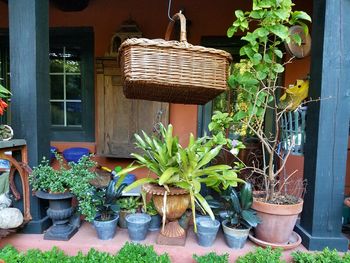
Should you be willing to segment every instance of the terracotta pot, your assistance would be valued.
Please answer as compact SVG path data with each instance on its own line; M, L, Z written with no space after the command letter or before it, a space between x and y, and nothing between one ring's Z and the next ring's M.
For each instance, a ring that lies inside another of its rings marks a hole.
M302 210L303 206L303 201L293 205L281 205L271 204L259 201L254 198L252 208L257 211L257 215L259 216L262 221L255 229L255 236L257 239L271 243L282 244L286 244L291 236L299 214Z

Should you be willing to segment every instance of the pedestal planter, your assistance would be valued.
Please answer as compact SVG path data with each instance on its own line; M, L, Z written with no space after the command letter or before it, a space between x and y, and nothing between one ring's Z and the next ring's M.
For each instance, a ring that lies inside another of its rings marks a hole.
M95 218L95 219L93 223L97 233L98 238L102 240L107 240L111 239L115 236L117 228L117 224L119 217L119 215L115 215L115 216L112 220L104 221L96 220L99 218Z
M74 209L71 204L72 202L73 194L67 193L53 194L41 191L37 191L35 195L39 198L49 200L49 207L47 211L47 215L52 219L53 225L46 231L44 235L44 239L51 240L68 240L77 232L78 228L74 226L69 223L71 217L74 211Z
M248 229L239 229L231 228L227 226L228 220L224 220L222 223L222 225L226 242L227 244L230 248L238 249L243 248L243 247L246 242L247 238L249 234L250 228Z
M152 214L151 219L149 227L149 229L147 230L152 231L156 231L160 229L162 219L161 218L159 214L155 215L153 215Z
M213 220L209 217L207 216L203 216L196 219L197 226L197 238L199 246L208 247L212 246L216 238L217 234L220 224L218 220Z
M260 218L262 222L255 228L255 237L260 240L270 243L282 244L286 244L289 240L294 228L297 219L299 214L302 210L303 205L303 201L301 199L300 203L292 205L281 205L271 204L259 201L254 198L252 208L257 211L257 214Z
M129 236L132 241L141 241L145 239L147 234L151 219L151 218L152 217L147 214L140 213L136 213L134 214L130 214L126 216L126 219L128 231Z

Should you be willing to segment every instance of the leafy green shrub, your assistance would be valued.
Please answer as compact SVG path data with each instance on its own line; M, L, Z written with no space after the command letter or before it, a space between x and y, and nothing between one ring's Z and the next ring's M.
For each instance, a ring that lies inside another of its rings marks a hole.
M12 246L8 245L1 249L0 250L0 259L4 260L7 263L101 263L99 262L108 263L169 263L171 262L168 254L157 255L152 246L148 246L139 244L128 243L128 241L115 256L108 253L98 251L92 248L85 256L81 251L75 256L69 256L55 246L49 251L41 251L37 249L32 249L25 252L19 252Z
M293 259L295 263L346 263L350 263L350 254L348 253L344 254L344 256L341 256L336 249L332 250L328 249L330 248L326 248L322 251L317 253L299 252L301 251L293 252L292 255Z
M264 249L259 247L254 252L250 252L247 254L243 256L239 257L236 263L282 263L286 261L281 260L282 253L282 249L273 249L270 247L268 247Z
M126 263L131 263L135 262L140 263L169 263L171 262L169 257L167 253L158 256L154 250L153 246L149 246L138 244L137 244L126 242L126 243L121 249L118 253L115 258L115 262Z
M195 262L202 263L228 263L228 259L229 255L227 253L222 255L219 255L214 252L213 252L200 256L199 256L195 254L194 253L193 258L197 261Z

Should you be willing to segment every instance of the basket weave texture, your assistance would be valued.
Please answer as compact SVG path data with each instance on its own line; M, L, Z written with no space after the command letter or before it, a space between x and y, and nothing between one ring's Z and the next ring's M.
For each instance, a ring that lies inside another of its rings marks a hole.
M229 72L229 66L232 60L231 55L226 51L192 45L187 42L186 37L186 21L184 16L180 13L174 15L173 20L180 19L180 41L169 41L174 22L170 22L166 34L165 39L156 39L152 40L144 38L132 38L124 41L119 51L122 70L123 88L124 94L127 98L189 104L205 104L227 89L227 80Z

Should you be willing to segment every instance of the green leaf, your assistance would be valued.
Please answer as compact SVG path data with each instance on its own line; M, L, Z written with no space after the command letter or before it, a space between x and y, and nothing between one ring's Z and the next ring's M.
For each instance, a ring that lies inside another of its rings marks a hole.
M236 10L235 12L235 16L238 18L240 18L244 17L244 14L242 10Z
M0 93L5 95L6 97L12 95L10 91L5 88L5 87L0 84Z
M127 186L128 187L124 188L123 193L129 192L131 190L137 187L147 183L157 183L157 180L153 178L143 178L141 179L140 179Z
M266 73L261 71L257 71L256 76L257 74L257 79L261 81L262 80L264 80L267 76L267 74Z
M240 195L241 205L242 209L246 210L251 208L253 201L252 187L250 183L245 183L240 190Z
M283 56L283 55L282 51L278 49L274 49L274 53L275 53L277 57L282 58Z
M243 111L238 111L234 116L235 121L238 121L243 119L249 115L245 112Z
M273 71L277 73L281 73L284 72L284 68L281 64L277 63L273 65Z
M260 220L258 216L257 216L253 210L243 210L242 213L241 212L243 218L250 226L255 227L260 223Z
M240 204L238 195L236 191L232 188L230 195L230 199L232 207L236 213L241 213L242 209Z
M206 212L207 212L213 221L215 219L215 217L209 205L206 200L205 200L201 194L197 193L198 194L194 194L195 197L201 205Z
M307 25L303 22L302 21L298 21L297 24L300 24L298 25L302 26L303 30L306 36L307 35L309 34L309 30L308 25Z
M300 35L298 34L295 34L291 35L292 40L299 46L302 44L302 39Z
M288 27L280 24L276 24L278 25L271 26L270 29L271 32L280 38L284 41L288 36Z
M257 28L254 32L254 34L258 35L261 39L262 38L265 37L269 35L269 31L265 28L263 27L259 27L261 28Z
M220 151L222 147L222 145L220 145L218 146L206 153L195 168L197 170L199 169L210 162L213 158L217 156Z
M254 10L250 12L249 16L254 19L259 19L263 17L264 13L264 11L262 10Z
M252 60L253 64L255 65L259 64L262 59L262 55L259 53L255 53Z
M306 12L302 11L294 11L292 14L292 20L296 21L300 19L301 20L305 20L311 22L312 20L311 18Z
M141 147L142 149L146 149L147 147L145 142L138 134L134 134L134 136L137 141Z
M178 172L178 168L174 167L171 167L167 169L160 177L158 183L160 185L166 184L167 180L169 180L171 176L177 172Z
M230 26L227 31L227 36L231 38L237 31L237 27L233 26Z

